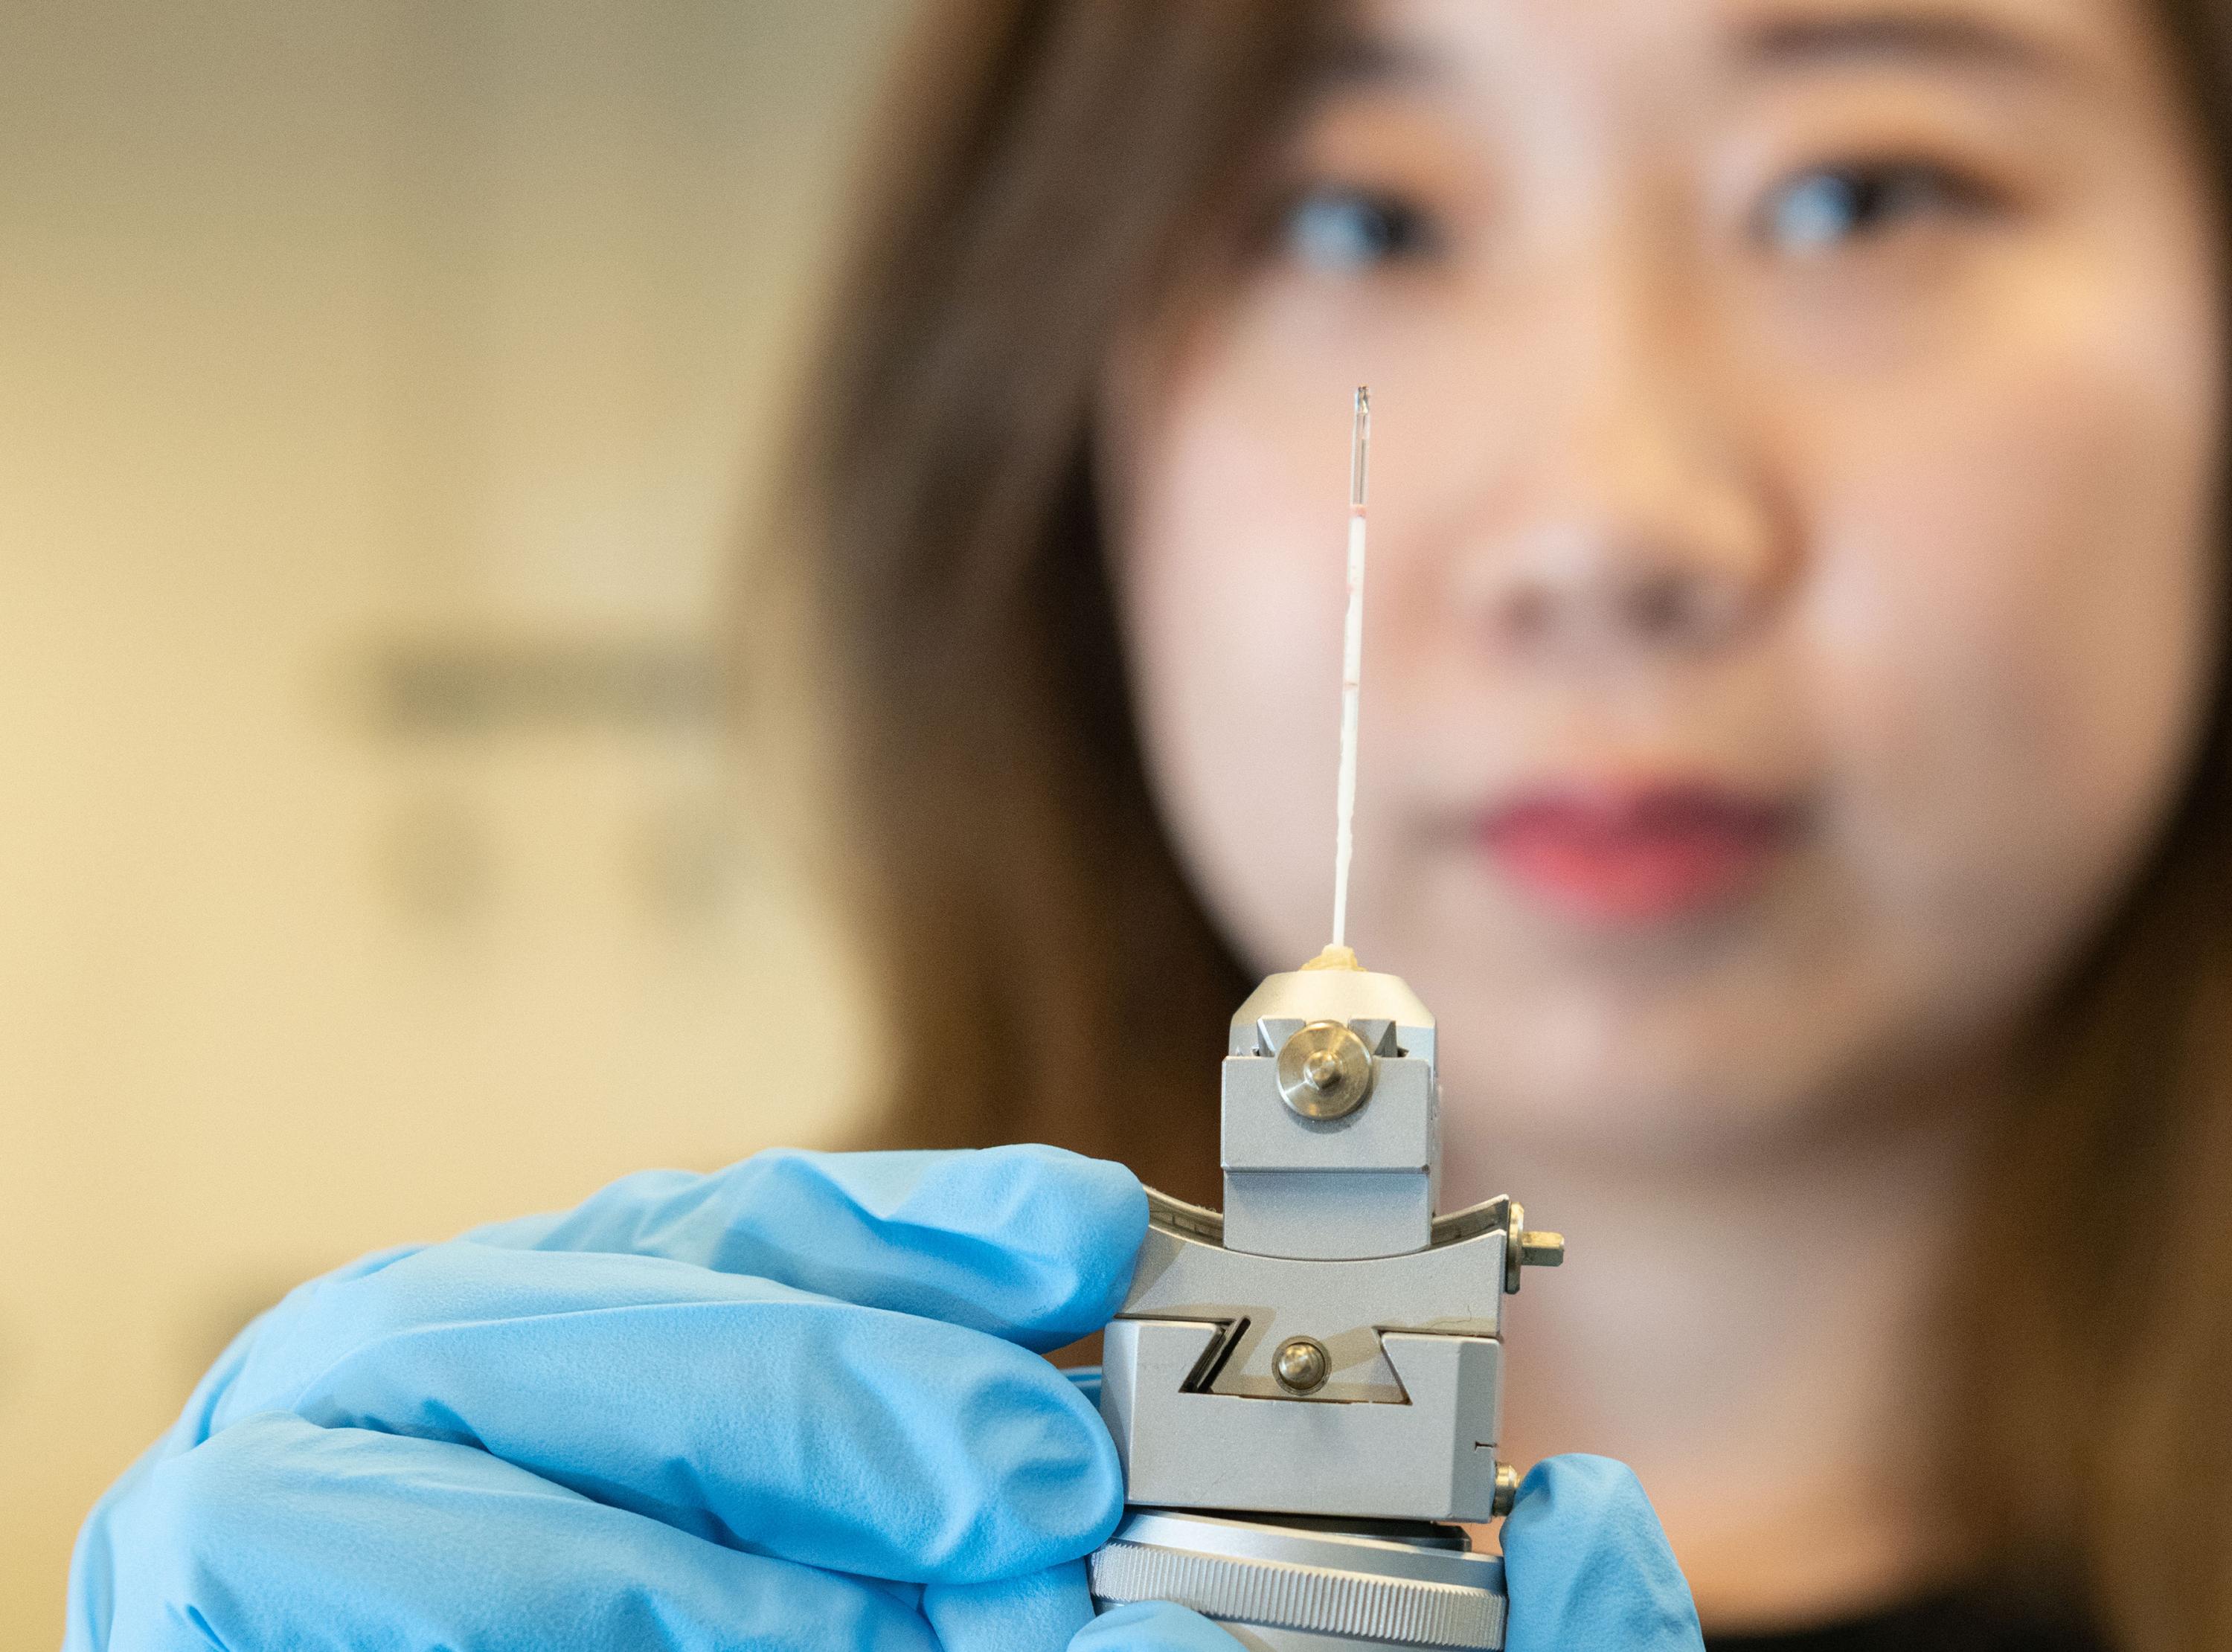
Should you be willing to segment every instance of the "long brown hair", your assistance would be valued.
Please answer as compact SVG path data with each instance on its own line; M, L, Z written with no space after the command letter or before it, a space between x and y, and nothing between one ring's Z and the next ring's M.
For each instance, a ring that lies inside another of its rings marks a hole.
M1214 1196L1216 1074L1226 1018L1251 984L1184 877L1154 809L1136 744L1092 485L1094 387L1118 330L1180 282L1219 205L1249 178L1309 89L1340 16L1327 0L951 0L932 9L876 159L885 168L803 434L801 534L845 751L843 843L893 1042L897 1092L885 1139L931 1146L1036 1138L1126 1161L1173 1193ZM2044 1008L2025 1054L2033 1078L1978 1189L1974 1251L1956 1268L1966 1402L1949 1455L1979 1534L2009 1576L2047 1584L2131 1652L2186 1652L2232 1643L2232 762L2220 693L2193 778L2150 865ZM2204 140L2223 169L2228 55L2222 0L2162 0Z

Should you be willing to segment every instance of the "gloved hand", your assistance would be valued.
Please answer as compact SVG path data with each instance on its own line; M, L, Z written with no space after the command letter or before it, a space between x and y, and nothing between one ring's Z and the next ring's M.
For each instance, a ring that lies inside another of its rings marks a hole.
M766 1154L708 1178L655 1171L616 1183L572 1212L499 1225L438 1247L380 1253L298 1290L244 1331L202 1382L177 1425L101 1500L81 1533L72 1571L66 1652L313 1649L853 1648L937 1652L1231 1652L1237 1643L1204 1619L1171 1605L1126 1607L1092 1620L1080 1557L1100 1545L1120 1513L1121 1484L1107 1435L1071 1383L1030 1354L1096 1329L1119 1303L1145 1221L1145 1201L1128 1171L1044 1148L961 1154ZM1513 1652L1671 1652L1698 1644L1686 1591L1633 1477L1603 1459L1560 1458L1530 1474L1505 1530Z
M1140 1187L1123 1168L1040 1147L957 1154L764 1154L710 1177L655 1171L619 1182L572 1212L494 1226L441 1246L379 1254L297 1290L242 1334L203 1381L177 1425L100 1502L81 1532L73 1565L66 1652L299 1649L1057 1649L1091 1616L1081 1564L1119 1518L1123 1493L1113 1447L1089 1402L1035 1354L1099 1328L1119 1304L1147 1218Z
M1501 1533L1509 1606L1505 1652L1702 1652L1702 1637L1692 1598L1655 1513L1632 1472L1621 1463L1598 1455L1570 1454L1545 1459L1525 1476Z

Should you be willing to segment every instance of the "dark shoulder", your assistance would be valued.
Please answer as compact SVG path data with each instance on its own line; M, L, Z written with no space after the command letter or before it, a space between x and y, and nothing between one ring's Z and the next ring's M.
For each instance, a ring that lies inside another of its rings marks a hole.
M1787 1633L1730 1635L1707 1633L1707 1652L2109 1652L2105 1644L2082 1626L2066 1618L1961 1597L1945 1597L1916 1603L1880 1614Z

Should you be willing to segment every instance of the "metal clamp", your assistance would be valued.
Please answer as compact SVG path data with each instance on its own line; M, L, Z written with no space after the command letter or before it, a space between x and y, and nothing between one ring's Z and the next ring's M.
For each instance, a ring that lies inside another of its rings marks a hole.
M1132 1512L1089 1566L1098 1605L1163 1599L1191 1606L1228 1627L1251 1652L1327 1652L1404 1648L1492 1652L1503 1642L1502 1562L1470 1552L1464 1526L1508 1513L1521 1480L1515 1466L1498 1461L1505 1302L1527 1267L1562 1262L1563 1238L1525 1228L1523 1209L1506 1196L1439 1214L1439 1092L1434 1017L1399 978L1363 971L1348 956L1267 979L1232 1017L1222 1082L1222 1211L1149 1194L1151 1219L1121 1312L1105 1331L1100 1405L1126 1478Z

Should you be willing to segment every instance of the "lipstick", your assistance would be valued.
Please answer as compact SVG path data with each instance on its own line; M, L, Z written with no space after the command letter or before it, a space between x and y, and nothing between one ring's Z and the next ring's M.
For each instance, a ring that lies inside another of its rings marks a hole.
M1520 795L1481 817L1477 837L1495 867L1513 884L1553 909L1588 922L1622 925L1660 923L1700 913L1737 898L1755 886L1796 832L1796 813L1790 806L1711 783L1678 782L1631 787L1547 788Z

